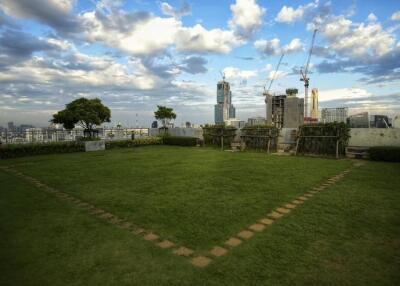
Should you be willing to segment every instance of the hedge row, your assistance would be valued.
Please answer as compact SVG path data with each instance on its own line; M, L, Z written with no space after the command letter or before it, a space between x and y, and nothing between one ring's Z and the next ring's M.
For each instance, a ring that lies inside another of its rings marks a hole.
M48 154L66 153L79 152L85 152L85 142L58 142L56 143L25 144L12 144L0 146L0 159L5 159L28 156ZM145 139L124 140L120 141L106 141L106 149L122 148L140 146L162 144L161 138L147 138Z
M400 147L382 146L378 146L380 147L372 147L369 149L370 159L376 161L377 161L400 162Z
M105 146L108 151L108 149L123 148L132 147L150 145L157 145L162 144L162 142L161 138L155 137L151 137L153 138L146 138L130 140L131 139L126 140L110 141L106 141Z
M0 159L4 159L20 157L36 155L50 154L59 153L64 153L81 152L85 151L84 142L58 142L56 143L52 143L30 144L11 144L3 146L0 146Z
M164 136L163 139L163 144L167 145L186 146L196 146L198 142L198 138L194 137L187 137L169 136Z

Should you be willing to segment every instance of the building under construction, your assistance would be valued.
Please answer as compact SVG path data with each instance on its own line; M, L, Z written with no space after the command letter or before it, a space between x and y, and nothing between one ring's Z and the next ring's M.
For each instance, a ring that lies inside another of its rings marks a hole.
M296 128L304 123L304 99L297 97L298 89L287 89L285 95L278 95L274 96L267 94L265 99L267 107L266 111L267 124L272 125L279 129L284 128Z

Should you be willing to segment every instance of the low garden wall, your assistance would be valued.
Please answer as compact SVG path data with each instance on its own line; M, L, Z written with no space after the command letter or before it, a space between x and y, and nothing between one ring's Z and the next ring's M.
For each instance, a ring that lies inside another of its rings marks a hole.
M381 128L350 128L350 137L348 146L370 147L379 146L396 146L400 147L400 129L394 128L389 128L385 129Z

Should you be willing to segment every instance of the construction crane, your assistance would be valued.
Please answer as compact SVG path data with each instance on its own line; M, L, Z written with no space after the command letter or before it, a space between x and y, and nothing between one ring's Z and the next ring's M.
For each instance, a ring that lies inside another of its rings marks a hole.
M315 29L313 35L311 44L308 56L307 62L303 72L303 67L300 71L301 75L300 81L304 81L305 92L304 105L304 117L308 117L308 92L309 82L310 78L308 76L309 66L312 53L317 29Z
M220 71L221 77L222 75L222 80L225 81L225 72Z
M273 83L277 74L279 68L283 58L285 54L283 52L278 62L277 66L273 75L271 79L267 90L265 89L266 85L265 83L264 88L263 96L264 94L264 96L269 95L270 95L270 90Z

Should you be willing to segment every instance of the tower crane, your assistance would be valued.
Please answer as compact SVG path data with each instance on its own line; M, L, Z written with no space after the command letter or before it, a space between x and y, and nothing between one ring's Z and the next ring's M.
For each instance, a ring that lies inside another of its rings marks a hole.
M311 57L313 49L317 29L314 29L312 40L308 56L307 62L304 68L304 72L303 69L303 67L300 71L301 76L300 81L304 81L305 92L304 105L304 117L308 117L308 92L309 82L310 78L308 77L309 67Z
M263 95L265 96L270 95L270 89L274 81L279 68L282 60L285 54L283 52L280 58L274 73L271 79L267 90L265 89L266 85L265 83L264 88L264 90Z

